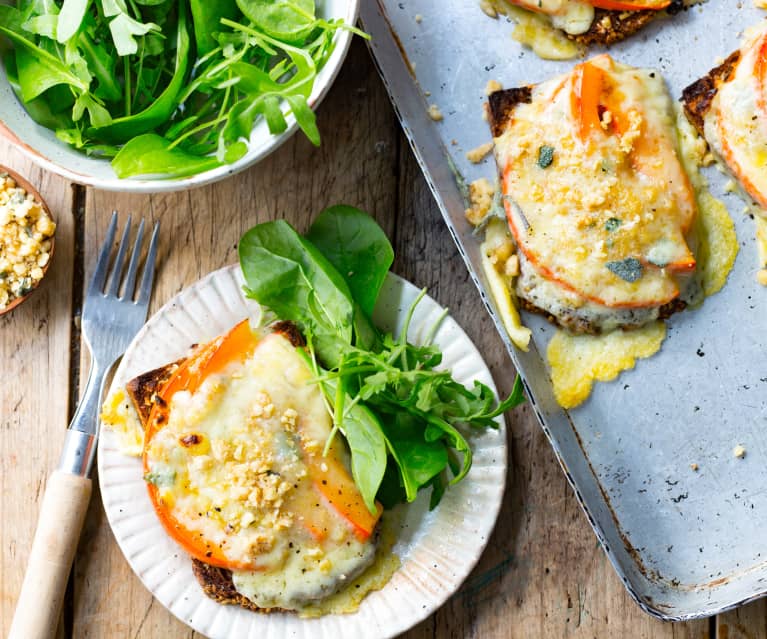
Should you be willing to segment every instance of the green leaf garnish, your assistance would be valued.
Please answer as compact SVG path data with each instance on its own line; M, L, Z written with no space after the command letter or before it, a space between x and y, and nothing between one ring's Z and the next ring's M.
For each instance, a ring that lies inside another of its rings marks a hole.
M543 145L539 147L538 153L537 164L541 169L545 169L551 165L553 161L555 148L547 145Z
M606 262L606 266L609 270L622 279L630 283L634 282L641 278L643 274L643 265L639 260L633 257L630 257L623 260Z
M407 310L400 336L379 332L369 319L394 254L383 232L369 216L351 207L335 206L321 213L305 239L284 221L263 223L248 231L239 242L240 263L246 282L246 293L284 320L294 321L306 335L309 352L304 356L316 375L335 425L326 443L326 451L339 431L345 436L351 455L352 473L369 510L376 513L376 499L388 507L400 501L413 501L421 489L432 488L431 507L438 503L447 486L462 480L472 466L472 451L465 433L474 428L496 427L495 417L525 400L519 377L510 396L499 403L490 388L476 380L470 389L457 382L449 371L438 369L443 355L431 341L445 315L440 316L419 346L408 341L408 329L425 289Z
M606 221L604 226L606 231L611 232L616 230L622 225L622 220L618 218L612 217Z

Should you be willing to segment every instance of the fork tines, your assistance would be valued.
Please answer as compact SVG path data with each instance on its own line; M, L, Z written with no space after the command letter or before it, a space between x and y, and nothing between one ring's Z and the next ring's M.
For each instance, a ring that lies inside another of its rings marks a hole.
M123 273L123 266L128 247L131 228L131 219L129 215L125 225L113 266L110 273L109 263L117 228L117 211L114 211L107 232L106 237L100 249L96 267L89 286L88 295L98 294L125 299L135 299L136 303L144 304L148 302L152 286L157 249L159 222L154 223L141 281L138 289L134 290L141 253L145 224L143 218L139 224L126 273ZM105 286L109 278L109 286L105 292ZM122 296L117 296L122 287L123 292Z

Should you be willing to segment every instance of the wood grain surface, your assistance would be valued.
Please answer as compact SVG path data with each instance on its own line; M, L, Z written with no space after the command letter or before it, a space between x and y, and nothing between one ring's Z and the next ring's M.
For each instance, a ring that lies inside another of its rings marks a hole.
M179 194L135 196L75 187L34 167L0 141L1 160L37 183L59 223L55 261L40 290L26 303L0 320L0 353L7 376L0 393L3 408L0 426L0 541L3 553L0 574L0 632L6 636L23 574L45 477L56 465L64 431L89 363L78 343L77 315L96 249L102 241L111 210L162 222L162 242L151 313L177 292L212 270L235 261L237 240L246 229L260 221L284 217L302 231L324 206L344 201L373 213L392 239L397 257L393 270L422 287L449 309L483 353L502 392L509 392L515 374L421 175L364 46L357 41L336 84L318 112L323 145L317 150L299 135L254 168L218 184ZM409 638L443 637L520 638L605 638L609 637L767 639L767 610L761 601L714 619L681 624L662 623L642 612L631 600L602 551L530 409L523 406L507 416L513 453L507 491L498 525L477 568L462 587L437 613L405 635ZM157 604L129 568L110 533L95 481L94 493L74 567L59 636L68 639L132 638L167 639L200 637Z

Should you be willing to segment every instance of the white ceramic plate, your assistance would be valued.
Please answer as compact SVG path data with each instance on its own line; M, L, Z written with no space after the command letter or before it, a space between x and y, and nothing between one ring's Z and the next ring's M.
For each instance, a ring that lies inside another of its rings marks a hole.
M148 589L172 613L200 633L216 639L230 638L273 639L288 637L309 639L349 637L381 638L397 635L429 616L456 591L476 563L493 529L505 487L507 455L505 425L499 418L499 430L488 429L471 439L475 460L468 477L449 490L436 510L428 512L428 495L421 495L415 503L403 508L402 524L393 551L401 558L401 567L383 589L369 594L356 613L307 619L284 613L262 615L234 606L219 605L205 596L192 573L190 559L165 533L149 502L139 459L127 457L119 451L114 433L104 429L99 442L98 464L101 493L109 524L129 564ZM220 335L244 317L259 311L258 305L242 296L242 273L236 265L218 270L181 292L148 321L127 350L112 383L122 385L136 375L184 356L191 345ZM495 389L492 378L478 351L457 323L448 316L434 338L444 353L444 363L463 384L471 384L475 378ZM396 333L419 290L404 280L391 274L385 282L374 317L377 326ZM438 318L442 308L427 296L418 306L409 332L410 341L417 342Z
M16 97L8 82L3 65L0 63L0 136L4 136L24 154L43 168L58 174L74 182L106 190L147 193L177 191L215 182L245 169L261 160L288 140L299 127L292 115L287 117L288 127L283 134L272 135L263 119L257 122L250 136L249 149L245 156L236 162L191 176L177 179L163 179L117 178L108 160L88 157L58 140L53 131L41 126L32 120ZM338 30L335 35L335 48L325 65L318 74L308 102L314 110L326 94L339 71L348 51L352 35L348 30ZM341 19L350 25L356 24L360 0L317 0L317 15L326 19Z

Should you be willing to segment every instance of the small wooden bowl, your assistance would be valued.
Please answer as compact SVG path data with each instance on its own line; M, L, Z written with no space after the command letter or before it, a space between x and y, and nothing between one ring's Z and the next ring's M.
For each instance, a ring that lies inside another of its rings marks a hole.
M0 173L6 173L28 194L32 195L35 200L40 203L42 208L55 224L55 220L49 209L47 204L35 187L30 182L13 170L3 165L0 165ZM49 259L47 263L43 268L43 277L26 294L11 301L4 309L0 309L0 316L1 316L11 311L25 301L38 287L43 281L53 259L55 244L55 240L56 230L50 238L51 247L49 253Z

